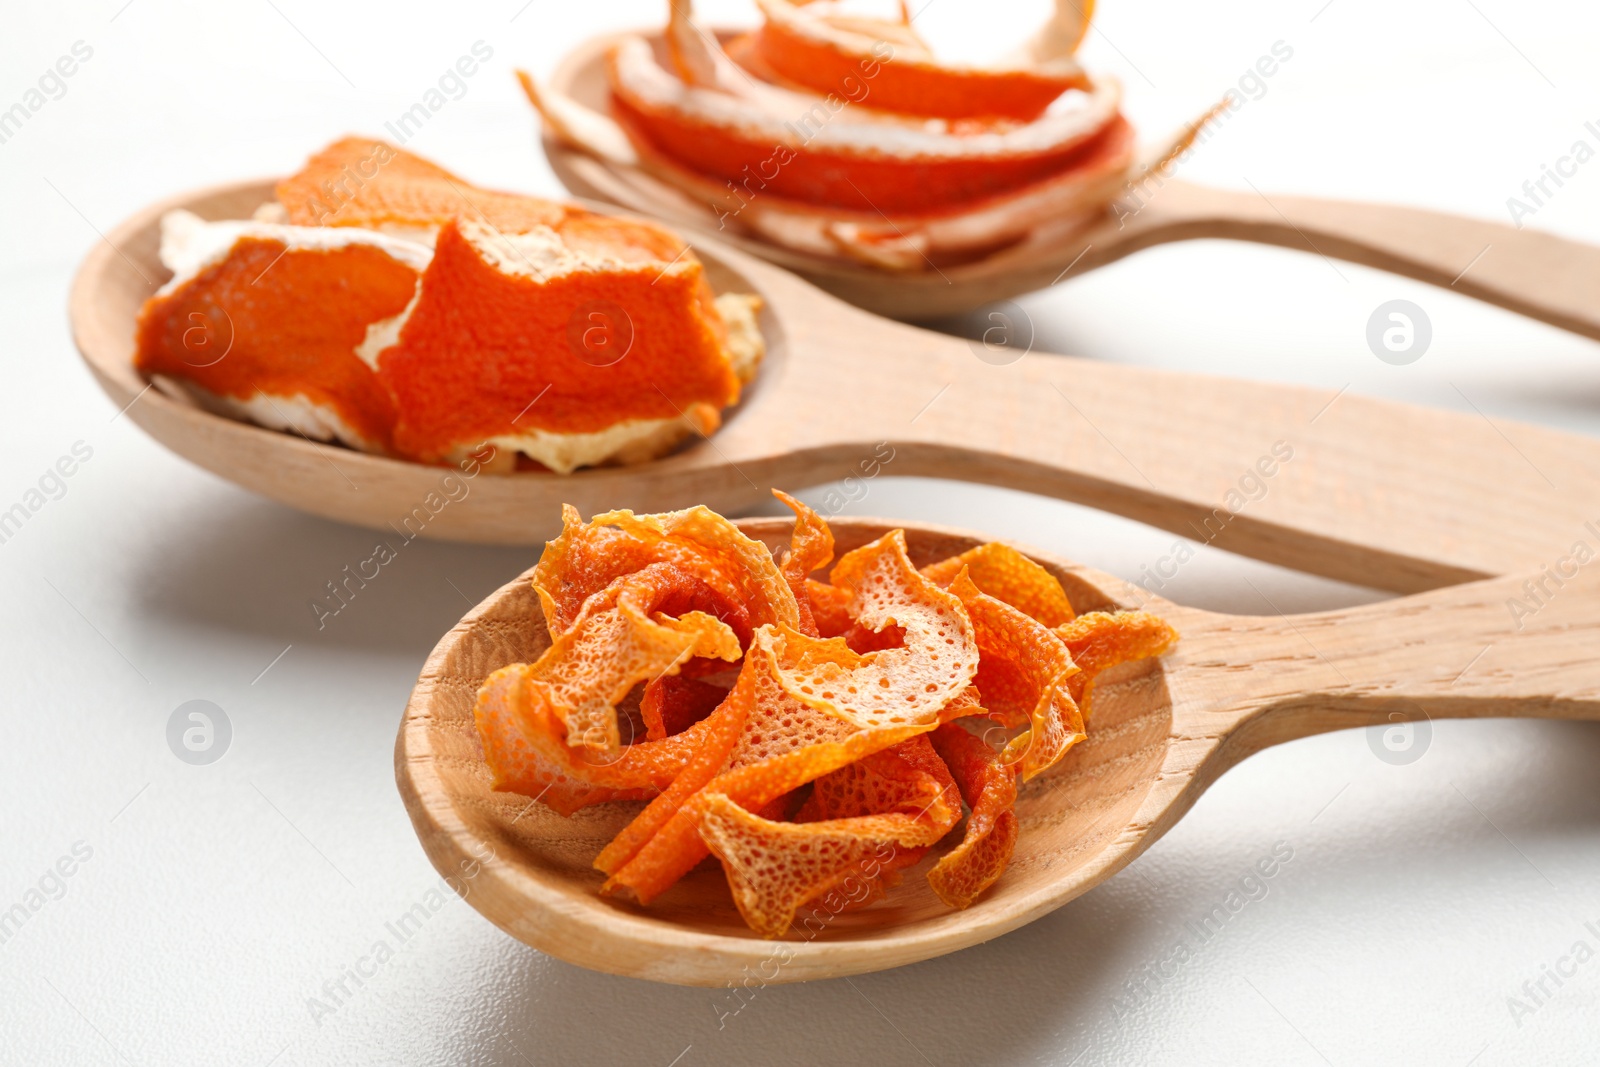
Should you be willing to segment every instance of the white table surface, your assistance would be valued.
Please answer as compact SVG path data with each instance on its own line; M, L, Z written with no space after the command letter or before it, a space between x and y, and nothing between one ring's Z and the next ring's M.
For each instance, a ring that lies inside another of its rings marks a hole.
M1122 875L1023 931L938 961L855 979L766 989L731 1017L726 994L605 977L549 959L508 938L455 898L349 996L327 991L435 881L392 785L391 749L402 703L430 646L473 602L532 561L531 551L418 543L321 633L306 602L342 567L369 554L372 536L257 499L159 449L100 395L72 350L63 307L72 269L98 236L140 205L190 186L291 170L312 150L345 131L379 133L479 39L495 55L410 146L480 183L556 193L510 69L549 70L565 46L601 29L659 21L661 2L344 5L297 0L102 0L80 4L8 4L0 48L0 107L8 107L80 39L94 54L0 151L0 306L9 386L0 392L0 508L10 507L80 440L93 454L0 550L7 697L0 757L0 913L21 903L28 916L0 945L0 1059L9 1064L678 1064L1579 1063L1600 1057L1600 962L1587 959L1535 1006L1523 989L1583 943L1600 950L1600 727L1580 723L1436 722L1425 756L1403 767L1376 759L1364 730L1321 736L1258 755L1224 777L1177 829ZM1599 14L1593 4L1491 0L1105 3L1086 59L1125 78L1132 117L1153 134L1200 110L1281 39L1295 55L1185 169L1186 177L1232 187L1405 202L1507 221L1506 199L1600 123ZM1208 242L1157 250L1024 300L1044 350L1337 388L1600 433L1600 346L1445 292L1309 255ZM1171 545L1170 535L1072 505L935 480L882 478L851 511L987 529L1132 578ZM1182 602L1245 612L1294 610L1354 603L1381 596L1203 549L1171 588ZM1043 2L931 0L918 24L979 52L1021 34ZM1433 347L1409 367L1380 363L1363 340L1367 315L1393 297L1416 301L1433 321ZM1217 937L1157 974L1180 938L1281 841L1294 856ZM191 767L168 750L165 725L176 707L196 698L224 708L234 735L220 762ZM1600 242L1600 160L1586 164L1531 222ZM748 15L733 1L701 6L711 15Z

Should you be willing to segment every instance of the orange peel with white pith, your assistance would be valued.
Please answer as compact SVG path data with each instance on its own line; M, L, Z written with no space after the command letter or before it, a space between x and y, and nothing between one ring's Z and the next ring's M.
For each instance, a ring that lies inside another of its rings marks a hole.
M652 460L690 436L711 434L753 376L764 351L755 295L713 292L701 261L680 237L654 222L600 215L577 204L484 189L385 142L347 136L316 154L248 219L206 220L181 209L163 217L161 257L174 276L141 308L133 363L158 386L218 413L381 455L496 474L535 467L567 474L580 467Z
M813 0L756 0L763 21L753 32L721 37L696 24L689 0L673 0L659 50L643 37L624 37L606 55L610 106L602 112L518 75L550 134L569 146L615 165L633 168L707 206L718 222L794 250L907 273L971 261L1025 240L1048 242L1099 218L1153 164L1141 161L1131 127L1121 115L1120 85L1087 72L1074 55L1090 26L1093 2L1058 0L1050 18L1026 43L1000 62L981 66L941 59L916 33L904 11L900 20L860 16ZM1192 129L1146 155L1159 165L1188 145Z
M1075 614L1055 576L1014 549L990 544L917 570L898 529L842 555L823 580L813 577L833 560L834 536L823 517L792 496L777 494L797 515L787 550L778 552L704 507L651 516L616 510L585 521L571 508L532 574L552 643L536 661L498 669L480 689L474 717L496 789L526 795L565 815L592 804L627 801L644 804L594 861L606 878L600 891L648 905L709 856L722 865L735 904L752 931L773 938L884 898L911 867L924 863L932 890L950 907L967 908L1003 876L1021 828L1015 809L1018 779L1043 773L1082 737L1093 677L1123 661L1165 653L1177 636L1158 617L1140 612ZM1000 752L967 727L996 721L1017 732Z

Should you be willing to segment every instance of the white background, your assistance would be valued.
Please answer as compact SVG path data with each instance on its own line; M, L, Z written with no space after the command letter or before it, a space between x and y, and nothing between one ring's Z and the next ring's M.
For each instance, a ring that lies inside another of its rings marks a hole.
M1377 760L1362 730L1307 740L1256 756L1224 778L1172 835L1107 885L1023 931L942 960L856 979L764 990L718 1029L724 995L599 976L535 954L454 899L374 977L320 1022L306 1006L435 883L392 786L391 749L400 710L426 651L471 603L532 561L531 551L417 543L320 633L306 604L342 567L370 555L373 536L255 498L162 452L100 395L73 352L63 314L68 278L97 235L148 201L212 182L287 172L335 135L380 132L480 38L495 55L410 146L481 184L556 193L510 70L548 71L564 48L599 29L659 22L664 3L336 4L312 1L7 3L0 49L0 108L12 104L79 39L94 55L0 152L0 309L7 381L0 391L0 509L13 503L80 439L94 455L0 552L6 705L0 742L0 911L19 901L77 841L93 854L0 950L0 1061L19 1064L694 1064L1508 1063L1593 1061L1600 1009L1600 960L1587 963L1530 1016L1514 1017L1507 1000L1600 925L1600 728L1588 724L1436 723L1424 757L1399 768ZM1207 106L1280 39L1295 55L1184 170L1187 178L1239 188L1406 202L1507 222L1506 199L1600 120L1594 4L1492 0L1106 1L1085 59L1125 78L1130 116L1154 137ZM1600 346L1435 289L1293 252L1204 243L1157 250L1025 300L1044 348L1114 361L1307 383L1569 428L1600 431ZM849 511L958 524L1029 542L1130 578L1169 549L1172 536L1087 510L1008 492L885 476ZM1246 613L1271 611L1245 578L1287 611L1354 603L1380 596L1204 550L1168 589L1181 601ZM1041 0L931 0L918 25L978 55L1019 37L1043 10ZM1127 989L1280 841L1294 857L1191 961L1135 998ZM1417 301L1434 322L1432 349L1405 368L1380 363L1363 340L1368 314L1397 296ZM199 697L224 707L235 735L221 762L193 768L172 756L163 732L174 708ZM1600 242L1600 161L1591 162L1535 216L1535 226ZM751 16L732 0L702 7L713 19Z

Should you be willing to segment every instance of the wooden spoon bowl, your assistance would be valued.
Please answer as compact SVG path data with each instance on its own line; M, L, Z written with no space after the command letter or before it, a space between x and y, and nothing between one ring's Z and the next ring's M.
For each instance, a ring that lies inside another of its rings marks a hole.
M1517 631L1503 604L1521 585L1502 579L1350 610L1287 618L1239 618L1179 607L1106 575L1032 551L1028 553L1060 580L1079 611L1142 607L1168 619L1183 634L1175 653L1109 671L1097 685L1088 737L1060 765L1023 787L1017 803L1021 832L1015 857L1002 879L967 910L952 911L937 900L923 878L931 856L877 905L836 914L802 909L800 924L782 941L762 941L743 925L717 866L704 864L647 909L598 894L603 877L590 863L640 806L610 802L565 818L525 796L493 792L472 716L477 687L496 667L537 658L550 641L527 573L490 596L444 637L430 655L407 706L396 744L396 782L430 861L477 910L514 937L546 953L592 969L680 984L776 983L855 974L919 961L991 939L1060 907L1127 865L1172 825L1223 771L1259 748L1300 736L1400 717L1514 715L1600 719L1600 663L1591 654L1600 636L1600 575L1576 582ZM973 547L985 538L935 527L846 519L832 523L841 554L898 527L906 529L910 557L920 566ZM777 549L789 541L789 520L740 521L744 532Z
M1100 220L1069 234L1043 227L1034 236L977 261L916 272L892 272L785 248L720 224L715 210L641 169L600 160L545 132L542 142L553 171L572 193L706 233L795 272L827 292L875 313L914 321L944 318L1078 276L1152 246L1186 240L1220 238L1274 245L1362 264L1438 285L1593 338L1600 338L1600 306L1593 298L1595 279L1600 277L1600 248L1537 231L1397 205L1369 204L1210 188L1166 176L1142 181ZM599 36L576 47L551 75L547 87L598 113L609 114L609 89L604 69L606 52L623 37L641 36L658 43L659 30Z
M850 307L786 272L711 239L694 239L716 289L758 293L769 354L754 384L714 435L649 464L583 470L569 476L532 472L464 479L453 470L360 453L220 417L152 389L132 367L136 313L167 273L157 257L161 215L180 206L208 218L243 217L272 196L271 182L252 182L187 195L145 209L111 232L83 261L70 296L73 334L87 365L118 409L168 448L224 478L304 511L381 530L385 539L422 537L534 545L557 534L562 502L591 514L621 507L660 512L702 503L730 516L770 501L769 489L843 481L855 496L877 475L930 476L1007 486L1095 506L1228 550L1363 585L1410 591L1543 565L1569 546L1600 498L1600 442L1546 429L1364 398L1335 391L1106 364L1031 351L1026 343L990 347L885 320ZM1495 486L1497 507L1484 508L1484 486Z

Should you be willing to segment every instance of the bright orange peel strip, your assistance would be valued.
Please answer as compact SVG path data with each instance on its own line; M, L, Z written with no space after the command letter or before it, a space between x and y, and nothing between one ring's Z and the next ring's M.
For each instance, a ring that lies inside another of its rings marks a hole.
M929 883L941 900L952 907L965 908L998 880L1008 864L1018 837L1018 821L1014 808L1017 792L1015 769L1004 765L993 749L956 722L939 727L930 735L931 745L945 762L970 810L965 834L957 847L945 854L928 874Z
M1075 612L1059 581L1046 569L1009 545L998 542L990 542L923 568L923 575L946 588L963 567L967 567L969 577L979 590L1018 609L1048 628L1055 628L1073 620Z
M1007 749L1006 762L1017 761L1025 779L1030 779L1057 763L1071 747L1086 738L1081 712L1065 683L1079 671L1065 643L1049 629L1016 608L980 591L963 569L950 584L951 593L958 596L972 620L984 658L977 681L984 707L1013 721L1025 722L1028 728Z

